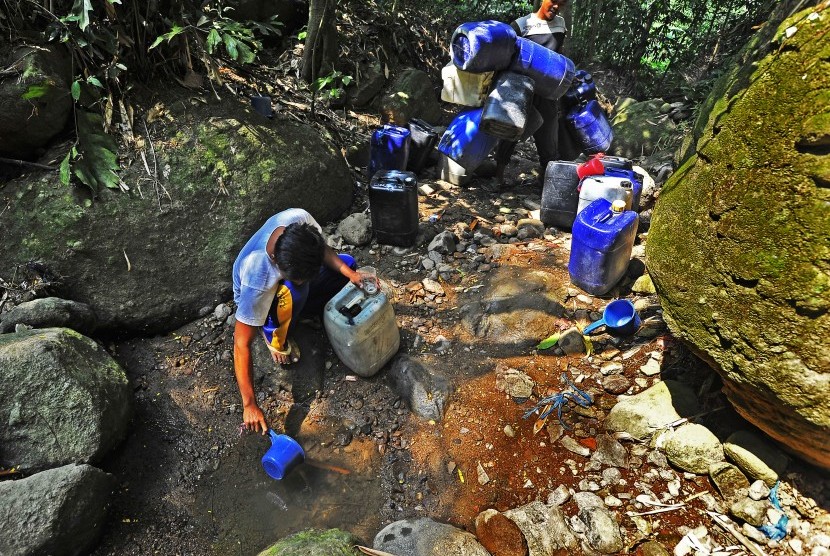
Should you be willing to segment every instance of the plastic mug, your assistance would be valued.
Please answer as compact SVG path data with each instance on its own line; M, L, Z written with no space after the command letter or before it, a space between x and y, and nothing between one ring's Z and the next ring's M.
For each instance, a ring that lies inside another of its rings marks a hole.
M605 170L601 158L595 157L583 163L578 165L576 171L579 179L581 180L588 176L597 175L603 175Z
M266 453L262 458L262 465L267 474L274 479L280 480L284 477L297 466L305 460L305 455L303 449L294 439L287 435L283 434L277 434L274 430L268 429L272 444Z
M375 267L366 266L357 269L357 272L361 279L362 290L369 295L375 295L379 290L379 284Z
M638 330L641 324L641 320L633 304L629 300L623 299L619 299L613 301L606 306L603 312L603 317L583 329L582 333L587 335L603 325L611 333L617 335L628 335L632 334Z

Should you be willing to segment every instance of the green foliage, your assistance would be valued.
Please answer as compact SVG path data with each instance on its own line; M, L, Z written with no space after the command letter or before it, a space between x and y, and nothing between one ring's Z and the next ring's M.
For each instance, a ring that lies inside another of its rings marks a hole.
M61 165L61 178L64 183L69 182L63 179L68 172L64 170L64 165L71 165L71 171L82 183L91 189L96 195L102 187L118 189L121 183L117 173L119 169L116 155L117 145L113 137L104 132L102 119L99 114L79 109L75 111L78 139L77 147L73 147Z
M72 54L72 82L69 90L74 101L76 141L61 163L60 176L62 183L68 184L73 176L94 192L123 185L118 178L117 141L105 133L113 127L113 106L127 106L116 112L123 119L130 119L129 100L132 83L157 77L161 74L189 75L202 68L210 78L219 79L218 66L221 58L238 63L251 63L262 48L260 37L280 34L281 23L273 19L267 22L240 22L232 18L232 8L223 5L225 0L161 2L126 2L119 0L52 0L47 4L36 0L0 1L0 32L7 36L41 31L47 41L63 43ZM51 89L49 83L31 84L22 96L29 101L41 98ZM129 128L132 122L122 121L121 128Z
M343 93L345 88L352 82L353 78L349 75L345 75L341 72L336 70L328 75L317 79L311 83L311 89L316 94L322 93L323 97L331 100L340 98Z
M217 2L216 6L209 4L203 8L203 12L194 24L173 24L169 31L158 36L150 46L149 51L179 36L193 38L211 56L218 55L221 51L232 60L244 63L252 63L263 46L257 36L279 36L281 23L275 17L266 23L252 22L239 22L226 15L233 10L229 7L223 7L221 2ZM185 15L184 20L187 21L192 18Z

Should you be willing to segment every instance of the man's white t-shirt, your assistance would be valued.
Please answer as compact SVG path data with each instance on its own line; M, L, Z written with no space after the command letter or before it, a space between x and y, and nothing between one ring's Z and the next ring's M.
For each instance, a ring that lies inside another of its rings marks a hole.
M272 233L279 227L284 227L294 223L308 223L322 233L321 227L309 213L302 209L295 208L283 211L271 217L249 240L242 249L233 265L233 280L234 300L237 306L236 321L252 326L262 326L265 322L282 275L276 263L271 260L266 251L266 245Z

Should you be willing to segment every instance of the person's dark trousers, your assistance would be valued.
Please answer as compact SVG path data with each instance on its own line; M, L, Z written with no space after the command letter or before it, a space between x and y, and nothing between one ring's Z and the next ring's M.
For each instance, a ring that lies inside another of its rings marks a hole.
M547 99L535 95L533 104L540 114L543 122L533 136L539 158L542 175L543 175L549 161L558 159L559 105L559 101ZM507 165L517 143L512 141L501 140L498 145L494 157L498 165L503 166Z
M310 316L319 315L322 311L326 303L344 287L349 281L346 277L324 266L323 266L317 276L308 283L308 294L306 299L305 306L299 309L301 316ZM356 260L350 255L341 253L337 256L348 266L354 270L356 267Z

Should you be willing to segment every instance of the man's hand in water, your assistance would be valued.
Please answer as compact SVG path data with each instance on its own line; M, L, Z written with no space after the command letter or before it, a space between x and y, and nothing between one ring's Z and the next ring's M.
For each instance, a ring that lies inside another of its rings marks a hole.
M243 415L244 427L248 430L256 432L261 428L262 435L266 435L268 428L263 412L256 403L249 406L244 406L243 411Z

